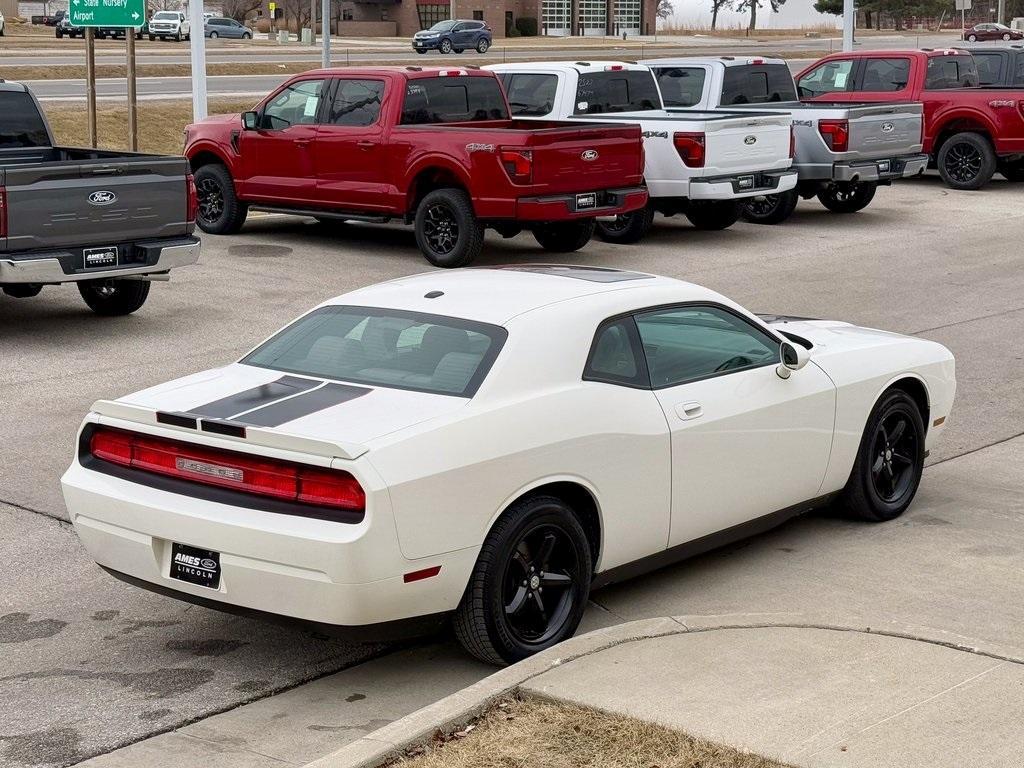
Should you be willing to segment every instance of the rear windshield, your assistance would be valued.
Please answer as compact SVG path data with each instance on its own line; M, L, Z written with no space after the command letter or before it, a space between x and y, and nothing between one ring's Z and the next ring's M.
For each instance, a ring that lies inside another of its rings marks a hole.
M0 123L0 148L29 148L50 146L50 139L43 119L32 97L27 92L0 91L0 115L4 116Z
M315 310L281 331L242 360L243 364L304 375L386 387L465 397L471 397L485 378L507 335L503 328L483 323L442 316L396 310L343 306L330 306Z
M508 112L499 81L494 77L447 77L417 78L408 81L403 106L401 124L408 125L508 119Z
M925 86L927 90L938 90L979 86L979 73L973 57L969 55L958 56L933 56L928 59L926 82Z
M702 67L668 67L655 70L658 85L665 106L679 108L692 107L700 102L703 92L706 75L706 70Z
M651 71L629 70L581 74L578 83L575 110L575 114L599 114L660 109L661 105L656 83Z
M748 65L726 66L725 70L721 100L722 106L733 105L768 103L794 101L798 99L790 69L784 64L769 64L759 65Z
M155 20L173 20L177 21L180 18L177 13L171 12L159 12L155 14L151 17Z
M503 74L502 80L505 87L511 113L515 116L543 116L548 114L553 110L558 80L555 74L519 73L517 74Z
M1000 52L982 52L972 52L979 75L979 81L981 85L994 85L1001 83L1001 68L1003 57Z

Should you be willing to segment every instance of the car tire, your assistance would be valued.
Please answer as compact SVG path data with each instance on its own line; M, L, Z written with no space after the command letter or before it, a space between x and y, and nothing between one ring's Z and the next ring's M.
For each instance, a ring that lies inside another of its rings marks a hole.
M533 230L534 238L544 250L555 253L569 253L577 251L584 247L590 240L595 232L596 224L595 219L588 219L560 222L549 222L538 225Z
M476 51L480 54L484 54L489 50L490 46L490 42L485 39L481 39L476 46Z
M591 550L585 531L573 510L560 499L550 496L533 496L514 503L495 523L484 542L453 622L456 637L465 650L484 662L501 666L519 661L571 637L580 624L589 592L592 570Z
M942 144L937 157L937 165L941 178L950 188L960 190L977 190L986 185L996 171L997 158L990 142L985 136L974 132L961 132L950 137Z
M58 39L62 39L64 35L62 31L59 28L56 32L56 36Z
M741 218L750 223L769 225L779 224L789 218L795 210L800 199L798 191L793 189L782 193L746 198L741 202Z
M175 34L174 38L174 42L181 42L182 40L182 36L179 29L179 31Z
M443 39L440 43L438 48L439 52L446 55L452 53L453 47L451 41L447 39Z
M418 49L415 51L419 54L424 55L427 53L427 50L425 49Z
M833 213L846 214L857 212L868 206L876 193L877 187L877 182L845 182L841 183L830 183L816 195L823 206Z
M114 280L101 280L79 281L77 287L86 304L96 313L103 316L121 316L131 314L143 306L150 292L150 281L116 279Z
M913 500L920 482L925 454L925 427L922 414L915 400L902 390L890 389L883 394L869 416L850 477L838 500L841 510L850 518L871 522L881 522L891 520L902 514Z
M977 42L977 36L972 34L967 37L968 42Z
M215 39L219 37L218 33L214 31L209 32L209 36L211 39Z
M1012 39L1010 34L1005 32L1002 36L1002 40L1007 42L1011 40Z
M249 40L252 39L252 34L247 32L246 32L242 34L241 39L245 40Z
M149 40L150 42L154 42L156 40L156 36L154 35L148 35Z
M602 221L596 222L596 233L603 241L618 244L633 244L638 242L646 236L652 226L655 213L653 206L647 205L641 209L617 216L614 221Z
M739 219L741 211L740 201L732 200L706 200L690 201L685 212L686 216L694 227L700 230L715 231L727 229Z
M1018 160L1014 162L1003 161L998 164L999 173L1010 182L1024 182L1024 160Z
M477 218L468 195L465 191L455 188L441 188L424 195L416 210L414 226L416 242L427 261L436 267L453 268L465 266L474 261L483 249L484 227Z
M199 167L194 176L197 191L198 205L197 225L206 233L226 235L238 233L247 218L248 205L238 199L230 173L226 167L217 163L212 163Z

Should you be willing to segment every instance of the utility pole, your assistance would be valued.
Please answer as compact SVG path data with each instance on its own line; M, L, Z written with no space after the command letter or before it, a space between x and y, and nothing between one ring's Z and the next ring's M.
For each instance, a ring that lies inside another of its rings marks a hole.
M129 27L126 31L127 75L128 117L129 151L138 152L137 94L136 59L136 32L134 27Z
M854 4L854 0L844 0L843 11L843 51L848 52L852 51L854 47L855 8Z
M205 24L203 16L203 0L190 0L189 5L191 64L193 104L193 121L203 120L208 114L206 65L205 58Z
M311 42L312 46L316 44L317 37L316 24L316 0L310 0L310 20Z
M1001 24L1005 23L1005 0L998 0L997 23Z
M325 69L331 66L330 42L331 32L330 28L331 10L331 0L322 0L322 6L321 10L322 16L321 22L322 26L322 65Z
M97 116L96 93L95 48L94 27L86 27L85 35L86 47L86 79L87 101L87 116L89 140L90 147L97 148Z

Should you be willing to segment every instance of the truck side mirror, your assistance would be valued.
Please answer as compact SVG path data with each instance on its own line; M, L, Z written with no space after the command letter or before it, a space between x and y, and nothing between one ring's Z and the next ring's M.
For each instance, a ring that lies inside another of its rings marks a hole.
M258 120L259 116L256 111L247 111L242 114L243 125L246 130L256 130L258 126Z
M784 379L788 379L793 371L799 370L805 366L810 358L809 352L806 348L799 346L788 341L783 341L780 345L780 353L781 361L776 370L779 377Z

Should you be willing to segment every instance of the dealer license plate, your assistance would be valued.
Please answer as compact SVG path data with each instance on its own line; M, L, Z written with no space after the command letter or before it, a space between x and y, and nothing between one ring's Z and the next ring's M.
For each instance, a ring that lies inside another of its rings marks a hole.
M576 194L576 210L582 210L597 208L597 195L593 193Z
M221 572L220 559L220 553L173 542L169 575L171 578L213 589L218 589Z
M877 162L877 165L879 173L885 174L890 172L891 165L890 160L882 160Z
M83 250L84 268L89 269L116 267L118 263L118 249L115 245L114 247L89 248Z

